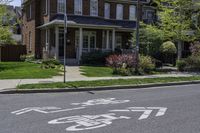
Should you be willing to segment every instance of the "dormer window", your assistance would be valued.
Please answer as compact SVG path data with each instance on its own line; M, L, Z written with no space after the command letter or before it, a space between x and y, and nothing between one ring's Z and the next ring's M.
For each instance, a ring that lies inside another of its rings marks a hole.
M74 14L77 15L82 15L82 0L74 0Z
M90 15L93 16L98 16L98 0L90 0Z
M57 0L57 3L58 13L64 13L65 11L65 3L66 5L65 0Z
M116 19L121 20L123 19L123 5L121 4L117 4L117 6L116 11L117 9L116 14L117 12L116 16Z

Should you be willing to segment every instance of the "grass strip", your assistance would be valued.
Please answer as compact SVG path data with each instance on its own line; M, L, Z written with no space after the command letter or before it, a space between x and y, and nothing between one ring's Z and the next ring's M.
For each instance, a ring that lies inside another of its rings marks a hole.
M105 80L87 81L78 81L62 83L63 82L48 83L30 84L21 85L17 86L18 91L19 90L28 89L44 89L48 88L52 89L63 88L73 88L90 87L100 87L107 86L124 85L139 85L143 84L158 83L165 83L176 82L187 81L191 81L200 80L200 76L193 76L191 77L170 77L154 78L136 79L121 79Z
M41 79L46 78L50 78L54 76L59 75L60 70L54 69L42 69L40 66L40 64L37 64L25 62L0 62L0 79L36 79L40 78Z

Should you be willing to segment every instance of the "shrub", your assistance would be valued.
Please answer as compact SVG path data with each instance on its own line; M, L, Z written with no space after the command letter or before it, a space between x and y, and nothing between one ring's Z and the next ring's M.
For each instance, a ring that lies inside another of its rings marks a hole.
M139 60L139 66L140 72L145 73L150 73L154 68L155 70L155 64L153 62L152 58L149 56L142 56L142 54L139 58L140 62Z
M20 58L21 61L30 62L36 61L35 60L35 56L32 54L28 54L26 55L21 55Z
M199 41L195 41L195 42L191 44L190 49L191 52L193 56L199 56L200 58L200 42Z
M186 69L189 71L200 71L200 60L199 56L191 56L187 58L186 57L186 62L187 64Z
M108 52L95 51L95 52L88 53L84 53L81 58L82 58L81 60L81 64L94 65L105 65L106 63L106 57L107 57L112 53Z
M177 60L176 65L179 71L184 71L186 69L187 63L186 61L182 59L183 60Z
M107 65L113 68L113 73L115 74L124 75L126 76L135 74L136 61L135 54L123 54L119 55L113 55L109 56L106 60L107 61ZM148 73L154 69L155 67L155 66L151 58L152 57L146 56L140 56L139 69L141 74L142 73Z
M174 43L170 41L168 41L164 43L160 46L160 52L163 54L164 58L164 59L166 62L167 63L175 64L174 56L177 52L177 49Z
M161 61L157 59L152 59L153 63L154 63L156 68L161 68L163 65L162 61Z
M54 59L46 59L48 60L43 60L41 66L41 68L46 69L62 69L62 67L59 61Z
M118 55L114 54L116 55L112 55L107 58L106 57L107 65L113 68L113 73L116 74L122 75L126 76L131 75L133 74L136 63L135 60L136 59L134 54L124 54Z
M170 41L166 41L168 42L164 42L160 47L160 51L165 54L176 54L177 53L177 49L174 43Z

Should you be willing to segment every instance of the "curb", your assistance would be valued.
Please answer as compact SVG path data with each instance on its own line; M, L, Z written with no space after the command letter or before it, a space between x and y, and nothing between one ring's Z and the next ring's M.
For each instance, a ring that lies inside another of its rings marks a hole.
M77 92L94 91L98 91L111 90L115 90L132 89L148 88L155 87L160 87L169 86L182 85L199 84L200 84L200 80L196 80L198 81L191 81L175 82L166 83L148 84L134 85L112 86L96 87L89 87L75 88L59 89L41 89L43 90L38 89L34 89L30 90L31 89L23 90L18 90L15 88L7 89L0 91L0 94L20 94L37 93L53 93L70 92Z

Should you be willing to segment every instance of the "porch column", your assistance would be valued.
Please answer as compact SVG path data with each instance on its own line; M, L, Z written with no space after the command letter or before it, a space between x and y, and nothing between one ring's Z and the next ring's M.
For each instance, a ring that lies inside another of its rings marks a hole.
M109 30L107 30L106 33L106 49L109 49Z
M59 59L59 28L57 27L55 27L55 57L58 61Z
M83 29L81 28L79 28L79 61L80 61L82 56L83 42Z
M112 32L112 51L115 51L115 29L113 29Z

